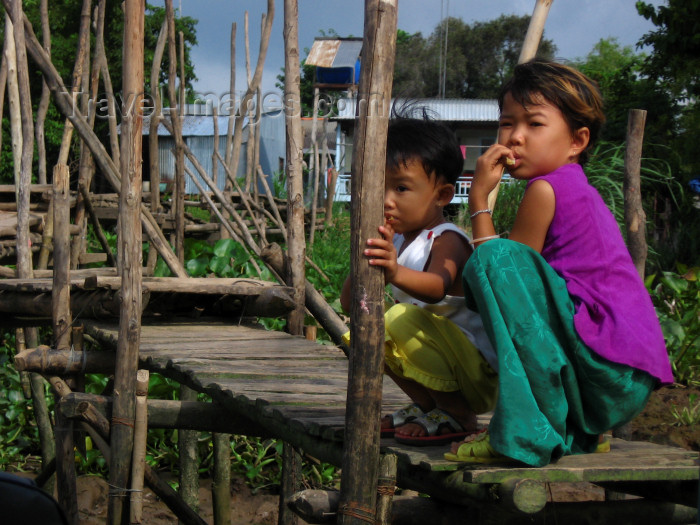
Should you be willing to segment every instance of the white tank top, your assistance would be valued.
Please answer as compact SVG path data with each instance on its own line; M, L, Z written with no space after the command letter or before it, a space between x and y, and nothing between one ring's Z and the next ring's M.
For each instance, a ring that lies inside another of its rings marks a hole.
M421 301L392 285L393 297L397 303L410 303L421 307L435 314L448 318L460 328L471 342L475 345L492 368L498 371L497 357L485 331L481 315L467 308L464 297L447 295L437 303L426 303ZM434 240L446 231L452 231L457 233L469 242L469 237L456 225L445 222L430 230L424 230L401 252L405 237L399 233L395 235L393 241L395 248L400 255L397 260L398 264L417 271L424 271L431 251Z

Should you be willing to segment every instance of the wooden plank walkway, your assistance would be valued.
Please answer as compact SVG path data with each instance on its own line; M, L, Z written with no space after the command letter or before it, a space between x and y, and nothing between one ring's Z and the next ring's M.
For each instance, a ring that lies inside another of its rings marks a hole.
M254 422L271 436L283 439L322 461L341 465L348 368L348 360L338 347L320 344L279 332L266 331L256 327L200 319L154 324L145 319L142 327L140 354L141 365L208 395L241 420ZM398 486L432 494L457 503L466 496L478 499L489 499L489 487L510 479L527 479L542 482L654 483L671 481L689 484L683 490L697 493L698 454L681 449L640 442L613 441L611 453L568 456L544 468L529 468L519 464L479 464L468 466L444 460L442 456L447 447L411 447L398 445L392 439L383 439L382 450L398 455ZM117 324L85 320L86 332L108 349L116 349L118 330ZM405 405L409 400L389 379L384 384L383 413Z

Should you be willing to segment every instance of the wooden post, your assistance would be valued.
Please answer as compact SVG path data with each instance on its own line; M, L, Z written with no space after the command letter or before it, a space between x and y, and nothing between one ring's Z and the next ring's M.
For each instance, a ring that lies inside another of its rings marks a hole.
M646 229L646 217L642 204L640 177L641 158L643 142L644 129L647 112L645 110L631 109L628 116L627 137L625 155L624 174L624 215L628 248L640 277L644 280L647 254Z
M130 498L130 524L138 524L142 523L144 477L145 467L145 460L148 424L147 423L147 397L149 382L149 371L141 369L137 373L137 381L134 434L134 442L132 462L131 491Z
M546 20L553 0L536 0L535 6L521 50L518 61L519 64L535 58L540 41L543 33ZM499 183L489 194L487 201L487 208L494 210L500 185Z
M178 432L178 445L180 470L179 479L179 492L181 497L193 510L197 511L199 507L199 488L198 469L199 463L197 451L197 431L180 429ZM197 401L197 392L185 385L180 385L180 401Z
M518 63L523 63L535 57L543 33L546 20L553 1L554 0L536 0L535 7L531 18L518 61Z
M301 124L300 63L298 41L298 0L284 0L284 20L285 72L284 100L286 123L286 167L288 199L287 204L287 242L288 246L287 283L295 289L295 309L287 315L287 332L296 335L302 335L304 327L305 306L305 246L302 154L303 150L303 140ZM295 492L300 481L299 473L301 460L297 452L288 443L284 443L283 458L282 489L280 496L279 524L292 525L298 521L284 503L287 496Z
M111 185L116 191L120 191L121 187L119 170L95 134L90 128L84 117L78 112L74 112L70 102L71 97L60 76L42 48L33 32L30 22L24 16L25 28L27 35L27 49L44 76L51 90L56 107L71 121L81 138L88 146L93 154L96 163ZM179 277L187 277L187 273L172 252L151 214L146 208L142 206L142 213L141 224L162 257L174 274ZM8 0L2 0L6 9L13 4ZM112 154L119 157L119 149Z
M214 466L214 471L211 490L212 492L213 516L215 525L230 524L231 520L231 495L230 490L231 450L230 445L231 435L224 433L214 433L212 437L213 444Z
M52 294L53 334L56 350L66 350L71 348L70 276L70 238L69 234L70 218L69 168L64 164L57 164L53 172L53 206L55 234L54 241L54 268ZM79 519L76 491L76 482L75 459L72 421L56 411L55 433L57 460L56 465L58 496L60 502L71 522L77 524Z
M140 210L142 183L142 105L144 83L144 41L143 37L144 25L145 0L126 0L124 16L123 93L127 105L123 110L121 150L121 187L119 209L119 266L122 283L120 313L119 336L117 347L117 365L115 370L114 399L111 430L111 445L112 455L109 475L110 495L108 506L108 524L119 525L129 514L127 493L133 446L133 425L135 417L135 391L139 349L142 301L141 262L142 236L140 222Z
M311 137L311 141L313 160L313 168L310 174L313 178L312 188L313 188L310 208L309 245L313 246L315 234L319 179L320 170L319 169L319 155L317 131L318 121L319 97L319 87L314 87L313 112L313 116ZM324 140L325 142L325 133Z
M150 78L150 92L153 103L153 112L150 119L149 126L149 162L150 184L150 201L152 213L159 213L161 208L160 195L160 168L158 148L159 141L157 132L158 126L163 116L162 101L160 89L159 77L165 45L168 33L167 28L167 20L164 20L160 30L155 50ZM149 250L149 261L151 258L151 252L156 250L151 246Z
M377 227L383 223L384 172L386 159L386 138L390 109L390 98L395 52L398 0L365 0L364 40L361 60L363 65L359 88L357 124L354 141L351 212L351 279L353 286L351 313L351 349L346 408L344 452L341 481L341 498L338 523L342 525L366 523L366 518L374 519L379 452L384 336L383 303L384 277L381 268L370 266L363 254L367 238L377 237Z
M46 158L45 137L44 123L48 110L50 98L50 92L48 86L45 81L42 81L42 89L41 96L37 111L35 133L37 146L38 160L38 180L39 184L47 184L46 172L47 168ZM39 5L42 33L42 43L45 50L50 57L51 52L51 39L48 12L48 0L41 0ZM0 104L0 116L2 113L2 104Z
M184 193L185 189L184 168L184 156L181 120L178 106L176 85L177 73L177 55L174 12L171 0L165 0L165 4L167 28L169 61L169 69L168 92L170 108L169 116L172 124L173 136L175 143L175 166L173 198L173 212L175 223L175 252L180 263L184 264ZM184 102L180 101L180 110Z
M299 335L303 333L305 280L304 273L305 248L302 155L303 141L301 125L300 70L298 40L298 0L285 0L284 5L285 74L285 90L284 99L286 122L286 162L288 197L287 211L288 253L287 283L294 288L298 307L288 316L288 331L292 334Z

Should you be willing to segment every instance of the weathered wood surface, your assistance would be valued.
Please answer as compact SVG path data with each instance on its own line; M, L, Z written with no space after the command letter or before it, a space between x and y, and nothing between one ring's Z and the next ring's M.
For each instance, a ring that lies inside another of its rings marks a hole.
M198 320L154 325L146 324L142 327L139 365L177 380L198 391L208 393L215 402L230 412L232 417L246 418L272 435L299 446L317 458L339 465L342 458L342 441L344 433L348 362L341 350L280 332L265 331L255 327ZM398 462L398 484L458 503L468 495L473 499L489 499L492 487L511 479L527 479L539 482L643 483L655 487L672 482L698 484L698 454L678 448L613 439L611 453L568 456L551 465L541 468L529 468L516 463L464 465L444 460L445 446L423 448L402 446L391 439L382 439L381 452L397 454ZM106 349L116 348L117 326L88 320L85 331L100 341ZM382 411L386 413L405 405L408 398L387 379L383 386ZM489 417L481 416L479 424L485 425Z

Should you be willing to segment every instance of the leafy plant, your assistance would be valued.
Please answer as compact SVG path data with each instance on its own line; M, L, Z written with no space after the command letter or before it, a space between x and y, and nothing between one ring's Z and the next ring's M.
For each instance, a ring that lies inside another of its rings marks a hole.
M672 414L676 422L674 423L678 426L691 426L700 424L700 402L697 394L690 394L687 407L682 407L679 411L679 407L674 405L671 409Z
M690 269L679 263L679 273L663 272L659 275L650 275L645 281L649 290L659 318L676 379L677 382L700 385L700 279L700 267Z

